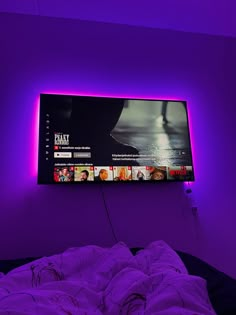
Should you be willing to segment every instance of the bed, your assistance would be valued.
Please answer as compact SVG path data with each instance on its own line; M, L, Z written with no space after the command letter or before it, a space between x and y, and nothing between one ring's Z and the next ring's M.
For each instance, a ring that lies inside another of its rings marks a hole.
M37 314L71 314L76 315L89 314L146 314L153 314L170 315L174 314L203 315L236 315L236 281L197 258L185 253L172 250L168 245L161 241L155 241L145 248L128 248L124 243L119 243L109 249L91 246L70 249L61 254L48 257L11 260L0 261L0 311L0 315ZM96 275L91 275L91 270L96 270ZM120 286L122 290L114 290ZM79 265L75 262L79 260ZM78 278L80 283L78 287Z

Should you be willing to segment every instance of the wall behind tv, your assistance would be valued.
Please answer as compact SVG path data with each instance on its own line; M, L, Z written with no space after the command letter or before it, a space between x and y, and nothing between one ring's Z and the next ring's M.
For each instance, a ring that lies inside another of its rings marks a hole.
M117 237L131 246L144 246L157 239L163 239L173 247L196 255L236 278L235 229L236 216L235 201L235 108L236 39L230 38L111 24L9 14L1 14L0 28L5 31L0 33L0 62L1 66L0 87L1 122L0 126L1 148L0 160L1 165L0 259L47 255L57 253L69 247L91 244L110 246L115 243L107 218L99 186L84 187L78 186L38 186L36 182L35 153L35 138L38 93L51 92L96 95L184 99L189 102L189 108L196 177L196 182L192 184L194 203L198 208L197 218L192 215L191 204L184 191L184 183L137 186L129 185L103 187L108 207Z

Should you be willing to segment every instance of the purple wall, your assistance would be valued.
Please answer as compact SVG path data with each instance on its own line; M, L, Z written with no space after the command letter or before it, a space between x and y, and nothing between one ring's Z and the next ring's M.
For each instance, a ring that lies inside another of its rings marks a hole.
M0 14L0 29L6 30L0 34L1 83L0 87L2 120L0 126L1 144L1 174L0 259L47 255L61 251L68 247L92 244L110 247L114 242L104 208L100 187L78 187L38 186L34 174L34 139L36 103L40 92L60 92L119 96L187 99L189 107L196 177L196 182L192 185L194 201L198 207L198 216L194 217L191 212L191 205L184 192L184 185L180 183L168 183L161 185L103 187L117 237L131 246L144 246L155 239L163 239L175 248L191 253L207 261L226 273L236 277L235 230L236 213L235 208L235 138L233 133L236 110L234 104L236 61L236 40L228 38L101 23L8 14Z
M105 0L100 1L96 0L88 0L84 1L72 0L67 1L63 0L0 0L0 12L6 12L28 14L65 18L71 18L75 19L133 25L192 32L236 37L236 21L235 17L236 5L235 0L183 0L179 1L173 0L141 0L137 2L136 0L121 0L117 1Z

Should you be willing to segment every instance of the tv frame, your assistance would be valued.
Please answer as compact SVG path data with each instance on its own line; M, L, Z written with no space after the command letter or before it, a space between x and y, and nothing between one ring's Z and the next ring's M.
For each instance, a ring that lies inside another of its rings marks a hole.
M54 181L50 182L45 182L39 181L39 171L40 165L39 167L40 149L40 141L41 129L42 127L40 123L41 119L41 96L43 95L71 97L83 97L90 98L121 99L125 101L130 101L134 100L141 101L150 101L163 102L163 101L176 103L180 102L185 105L186 113L186 118L187 128L189 135L189 141L190 156L192 164L192 179L190 180L182 179L184 180L178 179L179 180L174 179L168 180L169 179L161 180L145 180L141 181L141 185L145 184L170 183L183 183L187 182L190 183L195 182L195 172L194 165L192 148L191 141L191 137L192 137L190 128L189 124L188 101L184 100L177 99L151 98L132 98L117 96L119 97L109 96L104 96L73 94L68 93L68 94L62 93L64 94L56 93L40 93L39 112L39 126L38 130L39 134L38 141L38 162L37 183L40 185L79 185L83 185L106 184L104 185L111 184L126 184L136 184L140 185L140 181L136 180L118 181L94 181L96 180L90 181L81 181L59 182Z

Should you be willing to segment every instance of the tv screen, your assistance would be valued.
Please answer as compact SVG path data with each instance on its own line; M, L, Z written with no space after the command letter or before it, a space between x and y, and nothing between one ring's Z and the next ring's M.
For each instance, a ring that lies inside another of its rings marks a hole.
M80 184L100 182L133 182L142 183L153 182L194 181L194 177L187 112L187 103L183 101L178 101L100 97L41 94L40 99L39 150L38 163L38 183L43 184L80 183Z

